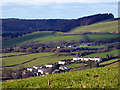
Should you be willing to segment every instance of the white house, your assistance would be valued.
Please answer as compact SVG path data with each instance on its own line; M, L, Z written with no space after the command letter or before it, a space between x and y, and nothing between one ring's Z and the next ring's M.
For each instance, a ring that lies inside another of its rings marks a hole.
M95 61L99 61L103 60L99 57L73 57L73 60L79 60L84 61L82 60L86 61L90 60Z
M68 47L70 48L74 46L70 45Z
M51 68L55 65L53 64L47 64L46 66L47 68Z
M70 68L69 67L61 66L58 68L61 70L69 70Z
M33 68L37 69L45 67L42 65L34 65Z
M66 62L66 60L62 60L57 63L60 64L64 65Z
M39 69L38 68L38 72L40 72L42 74L44 74L45 71L47 71L47 69L43 68Z
M33 68L32 67L28 67L27 70L27 71L31 71L32 73Z
M59 46L57 46L57 48L62 48Z

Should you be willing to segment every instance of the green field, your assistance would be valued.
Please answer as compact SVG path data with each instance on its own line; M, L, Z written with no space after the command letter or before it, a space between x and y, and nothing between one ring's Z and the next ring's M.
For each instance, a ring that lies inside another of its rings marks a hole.
M89 39L96 40L102 40L114 38L118 38L118 21L116 20L117 21L101 22L95 24L84 26L80 26L71 30L70 32L63 32L65 33L61 32L45 31L39 31L24 35L20 37L8 39L7 40L3 40L3 43L2 43L4 47L7 46L13 46L17 45L17 46L25 44L32 42L42 43L47 42L58 42L62 40L66 41L70 41L73 40L77 41L82 39L82 40L84 39L82 33L85 32L99 32L96 34L86 34L86 35ZM105 34L106 32L110 32L112 34ZM116 33L113 33L114 32Z
M108 54L112 54L114 56L118 56L118 52L120 51L118 48L118 50L114 50L102 53L95 53L84 56L87 57L97 57L106 58L107 53Z
M115 59L114 59L103 62L98 65L103 65L111 63L119 60L119 58Z
M16 45L20 45L30 42L34 41L36 38L39 38L50 35L52 32L51 31L47 31L41 32L43 31L39 32L36 32L28 34L25 35L21 37L15 38L4 40L3 41L2 45L5 46Z
M99 33L110 32L110 33L114 32L118 33L118 20L114 21L106 22L102 22L90 25L86 26L80 26L71 30L69 33L72 34L76 34L86 32L101 32Z
M61 60L66 59L73 58L73 56L54 56L54 53L36 53L34 54L23 55L21 56L7 57L2 59L3 65L4 66L12 65L16 64L20 64L20 66L29 67L31 67L35 65L39 65L43 64L44 65L50 63L54 63ZM33 58L38 58L32 61L21 65L20 63L24 63L22 62L28 61L32 59L35 59ZM18 68L19 68L19 66L14 66L16 67L10 67L15 69Z
M54 42L58 42L62 40L66 41L77 40L83 39L82 35L63 35L63 33L61 32L57 32L54 36L51 31L38 31L40 32L36 32L28 34L25 35L17 38L13 38L5 40L3 40L3 46L5 46L18 45L18 46L21 45L32 42L36 42L39 43L37 42L41 43L42 41L42 43L46 42L50 42L50 41Z
M118 70L118 63L114 63L114 64L107 66L98 68L94 68L85 70L70 72L58 74L49 75L37 77L33 77L25 79L13 80L12 80L5 82L2 83L2 87L5 88L118 88L118 79L119 75ZM51 83L49 84L48 85L48 80Z
M34 65L39 65L43 64L44 65L50 63L54 63L61 60L67 59L71 59L75 56L55 56L54 53L34 53L32 54L24 55L20 56L6 57L2 59L3 63L3 66L13 65L16 64L20 64L20 66L28 67L32 67ZM114 56L118 56L118 51L120 50L112 50L112 51L101 53L95 53L84 56L87 57L98 57L105 58L107 54L112 54ZM30 60L36 58L38 58L32 61L21 65L21 63L26 62L24 61L29 61ZM11 54L7 53L2 55L8 55L17 54L17 53L9 53ZM19 67L17 66L13 67L10 67L15 69ZM76 65L71 66L73 67ZM18 53L18 55L19 54L21 53Z
M43 32L45 31L39 31L41 32L36 32L22 36L22 37L7 39L8 40L3 40L3 46L6 46L17 45L17 46L25 44L32 42L42 43L49 42L58 42L62 40L65 41L69 41L74 40L76 41L85 39L83 37L83 35L75 35L65 34L65 36L62 32L62 35L58 34L60 32L57 32L57 35L52 35L51 33L53 32L47 31ZM86 34L87 37L92 40L103 40L107 39L118 38L118 34Z
M8 56L13 55L17 55L26 54L24 53L23 53L19 52L21 53L15 52L11 52L13 53L2 53L2 56Z
M94 40L103 40L107 39L118 38L118 34L88 34L86 35L89 39Z
M82 66L81 65L81 63L74 63L72 64L66 65L66 67L73 68Z

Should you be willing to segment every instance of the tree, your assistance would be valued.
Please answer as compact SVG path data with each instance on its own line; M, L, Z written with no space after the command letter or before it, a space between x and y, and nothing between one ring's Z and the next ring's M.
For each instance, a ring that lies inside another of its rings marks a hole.
M26 49L26 52L31 53L33 52L33 49L29 47L29 48Z
M40 47L36 50L39 52L43 52L43 48L41 47Z
M48 74L52 74L53 68L47 68L47 71L50 73Z
M93 61L92 60L88 60L87 63L90 68L92 67Z
M111 59L110 58L109 54L107 54L106 57L107 60Z

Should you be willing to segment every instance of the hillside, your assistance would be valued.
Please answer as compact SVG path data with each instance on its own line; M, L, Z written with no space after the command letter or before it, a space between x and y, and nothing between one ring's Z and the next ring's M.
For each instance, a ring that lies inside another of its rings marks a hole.
M118 33L118 20L114 21L104 22L101 22L94 24L86 26L80 26L73 29L68 33L72 34L76 34L86 32L92 32L103 33L107 32L114 33L112 32Z
M33 30L47 31L45 30L50 31L59 31L66 32L78 26L88 25L98 22L105 20L110 19L114 20L114 15L110 13L111 14L105 13L107 14L98 14L89 16L76 19L18 19L14 18L6 19L2 19L2 28L3 32L23 32L32 30L35 31Z
M52 41L53 42L58 42L62 40L68 41L73 40L78 40L83 39L82 35L65 35L61 33L60 35L58 31L55 35L51 33L53 32L51 31L37 31L39 32L35 32L28 34L25 35L20 37L8 39L7 40L3 40L3 44L2 42L3 46L19 45L21 45L32 42L43 43Z
M96 68L89 69L85 70L70 72L58 74L49 75L37 77L33 77L25 79L13 80L12 80L5 82L2 83L2 87L5 88L117 88L119 87L118 80L119 75L118 72L118 63L113 63L115 64L112 64L108 66Z
M3 47L9 46L13 46L17 45L18 46L33 42L39 43L54 42L60 42L61 40L64 41L68 41L66 42L73 40L77 41L82 40L84 40L84 35L78 34L69 34L63 33L59 34L59 32L57 32L54 34L52 34L52 31L37 31L39 32L35 32L28 34L15 38L7 39L2 41L2 42ZM89 39L94 40L100 40L107 39L118 38L118 34L86 34L85 37L86 35Z

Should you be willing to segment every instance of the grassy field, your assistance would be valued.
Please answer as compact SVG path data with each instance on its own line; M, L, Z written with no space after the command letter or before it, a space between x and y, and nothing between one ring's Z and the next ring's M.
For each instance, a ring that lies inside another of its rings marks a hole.
M111 63L119 60L119 58L115 59L114 59L107 61L101 63L98 65L103 65Z
M21 37L8 39L7 40L3 40L3 46L6 46L17 45L17 46L32 42L40 42L38 43L42 42L42 43L46 42L50 42L50 41L54 42L58 42L62 40L67 41L74 40L78 40L83 39L82 35L65 35L61 32L57 32L54 36L51 31L38 31L40 32L36 32L28 34L27 34Z
M28 67L32 67L34 65L39 65L43 64L44 65L50 63L54 63L61 60L66 59L72 58L74 56L54 56L54 53L36 53L34 54L24 55L20 56L8 57L2 59L3 65L4 66L12 65L16 64L20 64L21 65L18 66L12 67L10 67L14 69L18 68L20 68L18 67L21 66ZM35 59L33 58L38 58L30 62L23 64L22 65L19 63L22 63L26 61L28 61L32 59Z
M98 23L86 26L80 26L71 30L69 33L72 34L76 34L84 32L101 32L99 33L106 32L110 32L110 33L114 32L118 33L118 19L117 21L103 22Z
M2 87L5 88L118 88L118 79L119 75L118 70L118 63L114 63L114 64L107 66L98 68L94 68L85 70L70 72L58 74L49 75L37 77L33 77L25 79L13 80L12 80L5 82L2 83ZM49 84L48 85L48 80L51 83Z
M62 32L62 35L57 32L57 35L52 35L51 33L53 32L47 31L43 32L45 31L39 31L41 32L36 32L22 36L22 37L7 39L8 40L3 40L3 46L6 46L17 45L17 46L32 42L42 43L47 42L52 42L50 41L54 42L58 42L62 40L67 41L75 40L76 41L83 39L84 39L83 36L84 35L72 35L68 34L67 36L65 33L65 36ZM118 36L118 34L86 34L87 37L92 40L102 40L106 39L117 38Z
M118 38L118 34L88 34L86 35L89 39L94 40L103 40L107 39Z
M19 52L21 53L15 52L11 52L13 53L2 53L2 56L8 56L13 55L17 55L26 54L24 53L23 53Z
M5 40L4 39L2 44L3 46L16 45L20 45L33 41L37 38L39 38L50 35L52 32L50 31L43 31L45 32L42 31L40 32L36 32L28 34L25 35L21 37L15 38Z
M56 36L50 35L52 36L48 36L36 39L35 41L38 42L48 42L52 41L53 42L57 42L61 40L68 41L75 40L79 41L77 40L83 39L82 35L68 35Z
M112 50L112 51L101 53L95 53L84 56L87 57L98 57L105 58L107 54L112 54L114 56L118 56L118 53L120 50Z
M2 45L5 46L12 46L17 45L17 46L32 42L44 43L45 42L58 42L62 40L67 41L75 40L76 41L83 39L84 39L83 36L82 34L81 36L81 33L86 32L95 32L104 33L102 34L86 34L86 35L89 39L96 40L104 40L106 39L117 38L118 36L119 35L111 32L115 32L118 33L118 21L112 21L108 22L102 22L86 26L81 26L74 29L69 32L64 33L62 32L57 32L53 33L52 31L41 31L35 32L21 36L22 37L13 38L5 40L4 39ZM103 34L106 32L110 32L112 34Z
M66 67L72 68L79 67L84 63L80 64L82 63L74 63L72 64L66 65ZM86 63L85 65L87 65Z

